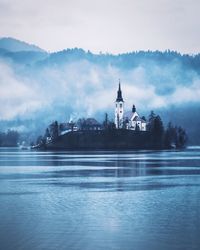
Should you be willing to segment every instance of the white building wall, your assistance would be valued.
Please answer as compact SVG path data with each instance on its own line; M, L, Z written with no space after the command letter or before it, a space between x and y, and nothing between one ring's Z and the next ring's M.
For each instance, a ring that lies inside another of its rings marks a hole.
M136 121L130 120L128 125L128 129L135 130L136 130L136 123L138 125L140 130L142 131L146 131L146 122Z
M141 129L142 131L146 131L146 123L142 123Z
M124 102L120 101L121 102L115 102L115 122L116 128L122 128L123 126L124 110Z

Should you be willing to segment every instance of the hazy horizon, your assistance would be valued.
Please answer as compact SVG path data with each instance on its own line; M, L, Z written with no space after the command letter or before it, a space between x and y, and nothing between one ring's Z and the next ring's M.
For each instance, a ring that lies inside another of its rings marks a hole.
M85 51L86 53L89 52L95 55L105 54L106 55L113 55L117 56L123 54L133 53L142 52L154 52L158 51L162 53L164 53L168 51L171 52L175 52L182 55L187 55L194 56L199 54L200 52L200 51L195 53L180 52L179 50L172 50L165 48L167 49L160 50L156 49L152 50L148 49L132 50L128 51L113 53L108 51L106 52L101 51L97 52L89 50L90 49L85 49L81 47L65 47L61 48L58 50L53 51L49 51L44 48L39 46L39 45L32 42L29 42L25 40L19 39L15 37L8 36L2 37L4 36L0 36L0 40L3 39L12 39L21 42L25 43L32 46L32 45L37 47L50 54L60 52L68 49L70 50L77 49L81 49Z
M0 24L1 26L0 37L12 37L38 46L47 51L59 51L66 48L72 48L76 47L96 53L102 52L116 54L141 50L158 50L163 51L168 50L177 51L183 54L197 54L200 50L200 46L198 42L200 37L198 26L200 18L198 14L200 3L195 0L190 1L186 0L181 1L159 0L154 0L150 2L146 0L136 1L126 0L112 1L97 1L85 0L84 2L80 0L68 1L61 0L57 1L53 0L48 0L44 2L30 0L23 2L16 0L14 5L12 0L0 0Z

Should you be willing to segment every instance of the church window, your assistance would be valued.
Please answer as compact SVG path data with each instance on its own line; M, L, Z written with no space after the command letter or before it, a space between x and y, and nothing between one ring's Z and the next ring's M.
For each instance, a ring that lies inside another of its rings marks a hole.
M122 104L120 104L120 108L122 108Z

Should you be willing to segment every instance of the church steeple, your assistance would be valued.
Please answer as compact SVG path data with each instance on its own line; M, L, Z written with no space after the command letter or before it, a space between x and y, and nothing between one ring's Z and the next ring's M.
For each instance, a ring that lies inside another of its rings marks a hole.
M124 102L122 96L121 86L120 79L119 80L119 87L117 93L116 103L117 102L121 102L119 101Z
M120 81L119 79L119 87L117 93L117 97L115 103L115 125L117 129L119 129L123 128L124 114L124 101L122 97L122 94Z
M134 104L133 103L132 112L133 113L137 112L136 111L136 108Z

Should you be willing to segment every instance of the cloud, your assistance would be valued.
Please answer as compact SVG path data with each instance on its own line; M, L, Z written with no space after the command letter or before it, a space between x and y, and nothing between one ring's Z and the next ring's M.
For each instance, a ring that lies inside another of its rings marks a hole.
M0 119L9 120L17 118L26 118L41 119L49 121L52 119L59 119L63 121L73 114L77 117L83 117L96 116L96 114L108 112L113 115L114 106L118 85L118 79L121 78L122 88L126 111L131 110L132 105L135 104L139 112L143 112L148 110L166 107L173 105L181 105L189 103L200 103L200 80L194 72L188 72L188 82L181 82L181 78L174 81L174 76L178 73L173 69L178 67L171 65L167 68L162 69L151 65L151 72L147 66L142 66L129 70L122 69L108 65L103 67L85 60L70 63L66 63L63 67L48 66L41 68L36 68L22 69L15 65L10 64L0 61L0 89L0 103L1 107L0 114ZM168 91L164 94L159 92L158 89L166 88L173 85L173 91ZM168 73L169 82L162 85L162 81ZM184 71L179 68L179 74L185 79ZM157 76L155 72L163 76L157 84Z
M178 104L189 103L193 103L200 102L200 79L195 79L191 86L186 87L184 86L179 86L174 93L170 96L169 97L170 101L168 101L169 102L172 104ZM164 100L167 102L167 100L168 99Z
M38 93L36 86L34 84L30 84L31 80L32 79L28 79L29 83L27 85L27 79L23 79L23 78L16 75L13 70L11 66L5 63L0 61L0 69L1 67L0 76L0 107L1 105L0 114L0 119L12 119L20 115L20 116L27 115L27 113L31 113L36 110L40 109L43 103L41 97Z

